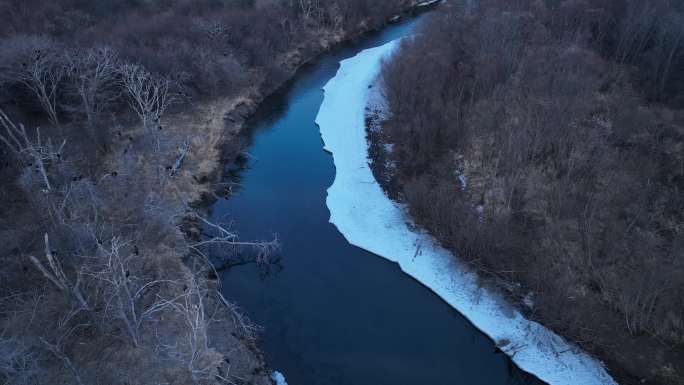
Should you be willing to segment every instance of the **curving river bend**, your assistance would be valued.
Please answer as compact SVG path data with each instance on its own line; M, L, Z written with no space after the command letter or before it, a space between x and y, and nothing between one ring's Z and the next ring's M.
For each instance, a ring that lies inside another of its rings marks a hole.
M496 353L493 343L432 292L402 272L397 265L350 245L328 220L330 215L325 203L327 188L332 184L335 174L332 157L324 151L318 128L314 122L323 98L322 88L335 74L341 61L361 51L410 34L418 19L413 19L368 36L357 44L345 46L323 56L313 64L304 68L288 86L265 102L249 123L252 143L248 151L251 156L247 169L240 172L240 189L228 200L217 201L212 210L212 220L232 220L243 239L267 239L277 232L283 245L281 270L267 275L255 266L237 267L220 275L225 295L242 306L254 321L264 327L261 345L270 366L284 373L290 385L456 385L541 384L538 380L516 368L505 355Z

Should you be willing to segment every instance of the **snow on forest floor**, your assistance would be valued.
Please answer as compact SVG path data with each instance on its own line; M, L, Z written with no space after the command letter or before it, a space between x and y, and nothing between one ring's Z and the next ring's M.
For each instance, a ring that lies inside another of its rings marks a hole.
M479 286L475 273L460 263L452 254L435 243L431 237L409 225L410 220L402 206L388 198L374 178L368 163L367 145L364 119L370 91L380 69L382 59L388 57L399 43L394 41L382 46L365 50L354 57L343 61L336 75L324 87L325 96L316 119L327 151L332 153L337 173L333 185L328 189L327 204L331 214L330 220L350 243L399 264L403 271L432 290L487 335L522 369L553 385L604 384L617 384L607 373L602 364L538 323L528 320L499 296Z

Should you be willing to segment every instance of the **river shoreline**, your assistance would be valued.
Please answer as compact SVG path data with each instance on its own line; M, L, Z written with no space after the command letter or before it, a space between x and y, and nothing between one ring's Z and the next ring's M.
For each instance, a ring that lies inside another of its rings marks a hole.
M334 35L322 39L317 50L307 57L302 57L298 49L288 53L282 63L283 69L288 73L283 79L267 89L259 91L255 86L248 92L233 97L221 98L200 103L187 110L178 112L165 119L172 125L181 116L207 122L201 127L210 132L209 136L220 135L220 140L208 140L203 148L210 149L209 153L202 154L208 164L199 175L193 175L197 190L190 204L204 214L215 200L226 195L225 189L215 189L211 187L220 181L225 165L234 163L246 147L244 141L248 135L245 131L247 121L251 118L265 101L283 89L293 80L303 67L309 65L322 55L345 44L352 43L368 34L379 31L391 24L400 22L407 17L416 17L437 7L442 2L436 1L416 1L404 9L400 10L379 27L362 29L346 36ZM196 238L202 228L198 220L186 216L184 229L192 240ZM235 141L242 143L237 149L234 145Z
M183 110L170 115L166 119L169 134L181 137L193 132L205 132L192 145L181 171L176 178L186 201L193 210L180 219L179 226L186 239L197 240L201 237L203 226L198 215L206 216L212 204L221 197L229 197L232 192L219 184L226 165L234 164L243 153L248 143L246 127L246 123L255 113L263 102L283 88L295 78L300 69L313 62L323 54L342 45L352 42L370 33L380 30L389 24L398 22L400 18L412 17L430 10L438 4L432 3L427 7L418 2L398 12L377 28L363 28L346 35L328 34L312 54L305 57L297 50L288 53L281 62L286 75L281 81L266 89L260 91L258 86L235 97L221 98L196 104L188 110ZM253 366L259 382L274 381L279 384L285 381L283 375L273 369L267 370L268 366L262 352L254 345L247 342L244 360ZM207 277L205 284L215 290L220 290L219 282L213 277ZM281 376L275 377L275 372Z
M351 243L399 264L402 270L429 288L471 321L473 325L489 336L518 366L551 384L615 384L601 364L550 331L535 322L526 319L503 299L478 285L476 275L434 242L430 236L411 227L404 208L389 200L375 180L367 162L367 147L365 125L365 114L369 90L379 70L379 61L395 48L390 44L379 48L363 51L354 58L342 62L338 75L325 86L325 98L317 119L326 148L333 154L337 171L334 184L329 188L327 201L331 214L330 220ZM347 119L339 119L340 114Z

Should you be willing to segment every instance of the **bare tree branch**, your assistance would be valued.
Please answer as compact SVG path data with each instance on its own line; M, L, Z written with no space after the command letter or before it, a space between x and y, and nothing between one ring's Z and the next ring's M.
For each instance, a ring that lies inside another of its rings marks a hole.
M119 67L119 72L122 78L122 85L128 95L128 103L138 116L142 123L145 130L148 130L160 127L160 119L169 106L179 101L178 95L174 94L173 87L177 85L170 79L153 75L143 67L137 64L126 64Z
M44 144L41 136L40 129L36 127L36 137L33 141L28 135L23 124L15 125L0 108L0 126L5 127L5 134L0 133L0 140L12 151L19 161L23 162L28 165L32 164L37 168L43 179L45 190L49 192L52 188L50 181L48 177L47 168L49 164L60 159L62 150L67 142L64 139L59 147L55 147L49 138Z
M217 252L211 253L213 257L229 249L227 254L222 256L224 265L218 268L223 268L250 263L256 263L260 265L268 265L272 263L272 257L280 251L281 246L276 233L271 241L241 241L236 233L219 224L210 221L198 215L196 216L206 227L205 238L190 245L191 249L202 255L206 255L206 248L211 247L218 248ZM235 257L235 254L241 254L240 257Z
M124 241L118 237L114 237L106 244L98 243L98 255L93 263L86 267L86 274L95 280L103 296L106 304L103 316L103 322L108 323L113 319L118 321L130 338L134 346L140 346L140 331L144 322L170 305L171 301L161 298L157 295L149 295L152 288L165 284L179 284L173 280L151 279L144 274L140 274L135 262L137 256L133 253L127 253L128 242Z
M85 115L89 129L94 132L99 114L114 100L119 96L119 89L116 83L118 72L118 56L111 48L105 46L70 52L67 58L71 92L76 95L80 102L79 112Z
M63 56L57 44L50 39L42 36L16 36L6 41L0 48L0 56L7 58L0 61L0 78L10 82L17 82L22 84L35 95L43 109L47 114L51 122L55 125L59 125L57 110L59 88L66 74Z
M77 274L76 282L72 282L66 275L59 260L54 256L50 246L48 233L46 233L44 237L45 253L45 258L47 262L47 266L34 256L28 256L31 261L41 273L61 291L68 294L72 298L84 309L88 310L90 308L81 291L80 286L81 283L80 274Z

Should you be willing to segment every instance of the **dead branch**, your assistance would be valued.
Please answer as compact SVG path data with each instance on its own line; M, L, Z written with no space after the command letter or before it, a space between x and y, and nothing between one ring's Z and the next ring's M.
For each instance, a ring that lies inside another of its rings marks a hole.
M240 251L252 251L249 255L244 254L233 263L227 260L226 264L232 266L236 264L256 263L262 265L268 265L272 263L272 257L280 251L281 246L276 233L271 241L240 241L238 235L220 224L214 223L198 215L197 216L209 231L205 233L206 239L190 244L190 248L199 253L204 255L204 248L214 246L223 249L227 248ZM233 259L232 255L223 257L225 259Z
M187 138L186 139L183 144L179 147L178 151L179 153L170 172L170 175L173 176L181 167L184 160L187 155L189 148L189 142Z
M89 310L90 308L82 293L80 288L81 284L81 279L80 274L77 274L76 282L72 282L66 275L59 260L54 256L51 249L47 232L44 237L45 251L45 257L47 262L47 266L34 256L29 256L29 258L39 271L62 292L66 293L80 305L81 309Z
M259 333L263 330L259 326L254 324L244 313L242 313L237 305L230 302L219 292L216 292L219 298L229 311L234 322L241 332L242 337L251 342L256 342Z
M45 190L49 192L52 188L48 175L47 169L49 165L61 159L61 154L67 140L62 141L61 145L57 147L53 146L51 138L44 142L41 136L40 129L36 127L36 137L34 141L30 139L23 124L16 125L0 108L0 125L5 129L5 133L0 135L0 139L13 153L18 160L26 165L34 165L43 178Z

